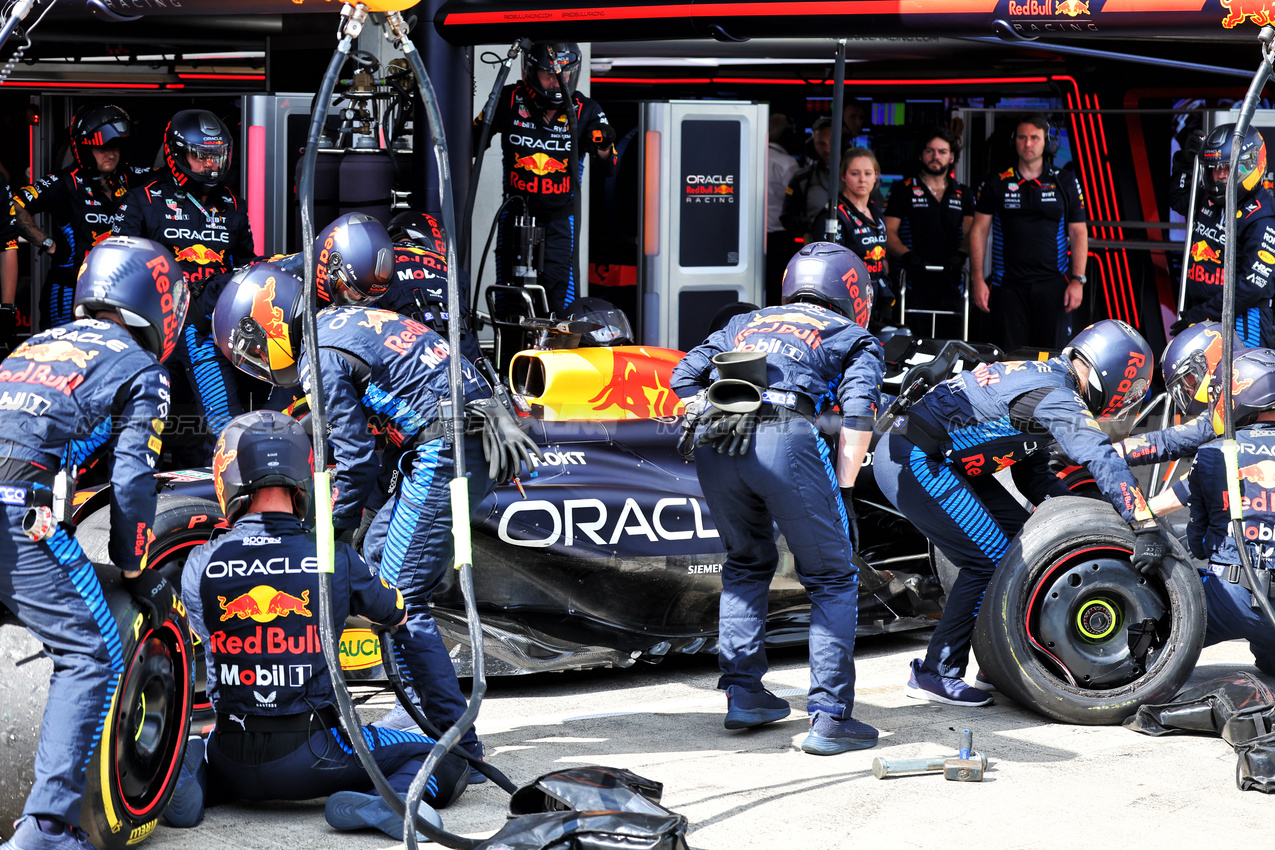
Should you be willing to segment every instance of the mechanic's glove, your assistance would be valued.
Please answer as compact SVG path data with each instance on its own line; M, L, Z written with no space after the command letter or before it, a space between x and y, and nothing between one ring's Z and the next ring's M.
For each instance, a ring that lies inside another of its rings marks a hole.
M615 141L616 135L614 128L608 124L603 124L593 130L591 134L591 140L593 144L599 148L605 149L611 147Z
M377 514L376 510L365 507L363 510L360 523L352 537L351 544L361 556L363 550L364 541Z
M1198 156L1203 150L1206 138L1203 130L1195 129L1182 134L1179 141L1182 150L1192 157Z
M525 466L529 472L534 471L533 458L544 461L544 456L532 438L522 431L516 418L495 398L473 400L466 405L466 413L481 423L484 455L489 462L489 476L496 484L504 484L519 476L521 466Z
M945 273L954 274L958 273L964 269L968 259L968 253L958 250L945 260L944 265Z
M697 447L712 444L718 453L743 456L748 453L757 424L757 412L737 413L727 413L713 407L713 415L706 417L708 423L701 432L696 442Z
M159 630L177 603L176 593L161 573L153 569L143 569L137 577L121 576L122 585L149 616L152 630Z
M695 434L697 425L701 418L705 416L712 407L707 400L707 390L701 390L693 397L685 401L682 425L682 431L677 444L677 451L684 459L690 459L693 455L695 444Z
M1135 539L1134 552L1131 560L1135 568L1146 577L1158 571L1171 548L1171 544L1166 533L1152 520L1134 528Z
M1188 308L1181 313L1180 318L1171 325L1169 329L1169 336L1175 336L1194 324L1204 320L1207 316L1202 308L1203 305L1197 305L1196 307Z
M14 347L16 342L17 310L15 304L0 304L0 348L9 351Z
M905 271L910 275L915 275L923 271L925 263L922 257L915 251L908 251L901 256L898 261L901 269Z
M853 499L853 487L841 487L840 491L848 522L850 538L853 550L857 552L859 548L859 542L860 538L857 523L857 515L854 508Z

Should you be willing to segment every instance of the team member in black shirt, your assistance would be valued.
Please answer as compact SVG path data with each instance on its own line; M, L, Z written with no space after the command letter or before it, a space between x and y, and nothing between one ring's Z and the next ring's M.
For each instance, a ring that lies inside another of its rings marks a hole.
M1050 125L1043 115L1031 115L1019 122L1014 135L1019 160L1015 166L987 178L979 191L970 242L972 298L978 309L991 313L994 338L1007 352L1027 345L1059 350L1072 336L1073 313L1082 303L1088 249L1085 208L1078 180L1073 173L1054 168L1048 155ZM989 232L991 236L992 272L984 278L984 261Z
M921 167L917 175L894 185L887 201L884 220L887 234L887 252L891 262L906 273L908 308L960 312L963 308L963 272L968 254L968 239L974 216L974 194L970 187L956 181L950 173L959 151L959 138L946 128L936 127L921 141L918 157ZM932 327L929 315L920 314L908 323L918 335L961 336L962 323L959 318L937 317ZM926 271L925 266L943 266L943 272Z
M872 197L880 171L876 156L867 148L850 148L843 156L841 174L841 186L837 210L840 226L837 242L855 253L864 263L874 287L873 319L875 323L883 323L889 320L894 300L887 277L886 250L887 235L882 208ZM816 218L816 233L824 233L827 213Z

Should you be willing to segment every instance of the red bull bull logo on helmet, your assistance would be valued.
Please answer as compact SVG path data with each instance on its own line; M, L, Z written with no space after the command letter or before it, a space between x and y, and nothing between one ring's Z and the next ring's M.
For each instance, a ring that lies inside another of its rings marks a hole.
M295 361L289 327L284 320L284 310L274 305L276 293L276 280L274 276L269 276L264 287L245 282L245 291L251 287L252 295L250 317L261 325L267 336L267 348L269 365L273 371L293 366Z
M259 585L228 601L222 596L216 597L223 612L220 618L222 622L235 618L244 619L251 619L258 622L269 622L278 617L284 617L294 614L305 617L313 616L308 608L309 600L309 590L304 590L300 597L276 589L267 585Z

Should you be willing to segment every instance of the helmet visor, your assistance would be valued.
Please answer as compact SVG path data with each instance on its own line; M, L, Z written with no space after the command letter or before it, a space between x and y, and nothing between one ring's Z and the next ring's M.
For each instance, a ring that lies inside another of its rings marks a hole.
M229 358L233 365L251 376L275 385L284 386L276 378L270 362L270 341L265 330L258 321L249 316L243 318L229 335Z
M1207 365L1203 352L1194 352L1186 362L1167 383L1167 389L1174 404L1184 413L1192 413L1200 410L1200 403L1207 403L1208 381L1202 380L1207 372Z
M210 179L224 176L228 170L231 154L231 147L225 144L207 145L196 144L187 146L184 154L187 168L196 176Z

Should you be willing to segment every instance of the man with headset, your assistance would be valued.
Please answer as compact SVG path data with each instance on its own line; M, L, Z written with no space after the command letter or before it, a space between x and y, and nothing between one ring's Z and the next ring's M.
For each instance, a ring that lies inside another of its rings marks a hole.
M1058 350L1072 337L1074 312L1082 304L1088 248L1085 209L1080 185L1074 173L1055 168L1051 161L1057 147L1047 118L1039 113L1022 118L1015 127L1014 142L1018 158L1015 167L988 176L979 191L970 238L971 296L978 309L991 314L991 335L1007 351L1029 346ZM984 264L990 233L991 237L991 273L986 275Z

